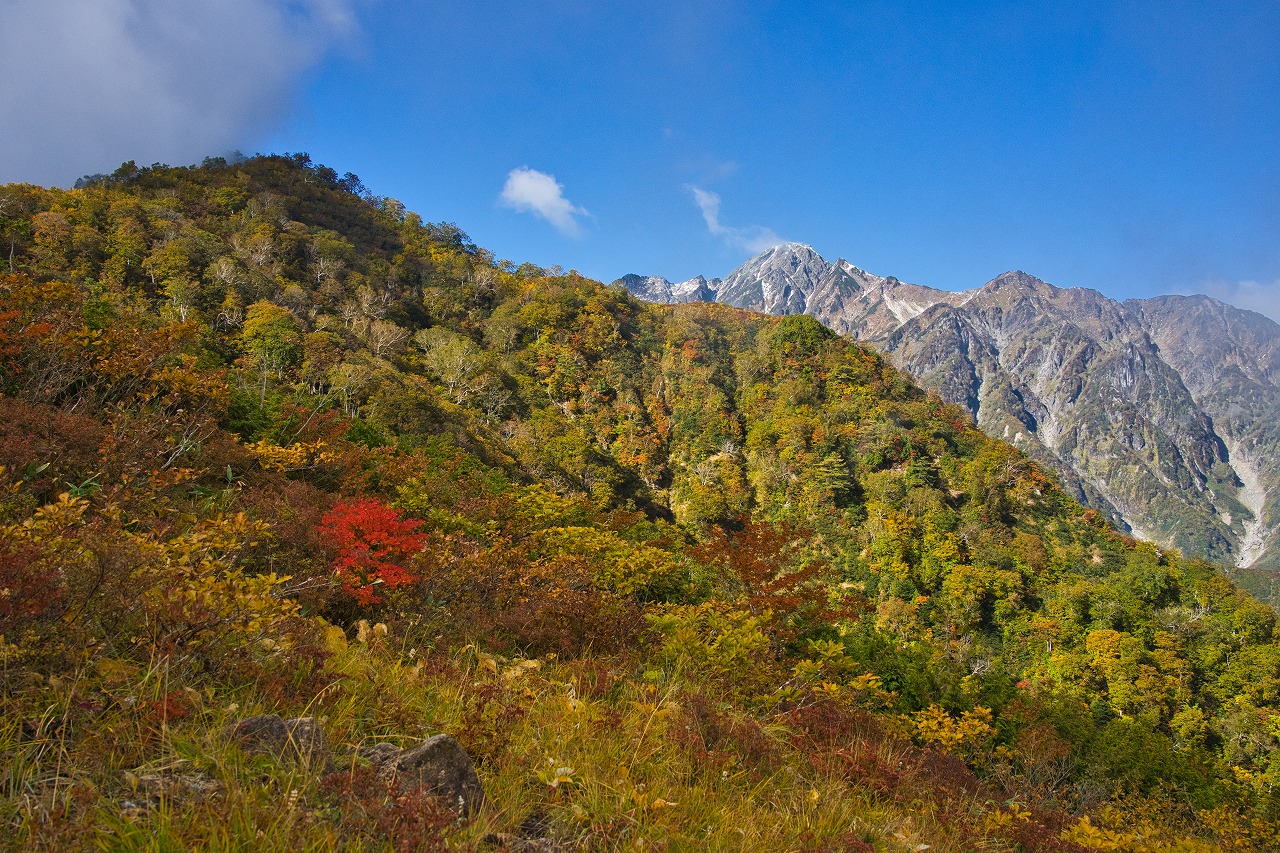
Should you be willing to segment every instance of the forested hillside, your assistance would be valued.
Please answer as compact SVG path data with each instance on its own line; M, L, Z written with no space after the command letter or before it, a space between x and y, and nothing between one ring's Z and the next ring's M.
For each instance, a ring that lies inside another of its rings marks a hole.
M0 835L13 849L381 849L1272 850L1280 841L1280 657L1275 613L1200 562L1121 535L1065 495L1016 449L981 435L963 411L923 392L882 358L803 316L768 317L710 303L658 307L579 275L498 260L451 224L433 224L298 154L184 168L126 166L71 190L0 186L0 721ZM385 786L356 748L377 741L405 743L440 732L452 733L476 761L488 805L458 822L442 803ZM226 727L257 712L314 718L336 748L323 773L237 747Z

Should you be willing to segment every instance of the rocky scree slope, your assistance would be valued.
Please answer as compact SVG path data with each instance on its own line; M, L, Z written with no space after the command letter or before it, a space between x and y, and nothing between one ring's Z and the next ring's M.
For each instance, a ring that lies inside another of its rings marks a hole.
M1007 272L977 289L951 293L872 274L843 259L830 263L807 245L789 242L757 255L725 278L673 283L659 276L628 275L616 282L643 299L659 302L715 301L772 314L809 314L839 332L879 347L929 389L966 408L986 433L1009 441L1058 473L1069 492L1137 535L1235 567L1242 582L1275 604L1273 580L1280 572L1280 326L1265 317L1201 296L1169 296L1121 303L1087 288L1058 288L1022 272Z

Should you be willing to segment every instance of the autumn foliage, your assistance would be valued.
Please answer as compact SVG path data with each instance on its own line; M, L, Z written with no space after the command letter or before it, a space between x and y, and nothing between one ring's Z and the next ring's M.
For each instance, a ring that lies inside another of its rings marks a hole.
M457 849L1203 850L1280 848L1280 644L1277 616L1215 567L1121 535L1067 497L1015 449L982 436L960 410L924 394L882 356L828 332L808 317L766 318L721 305L650 306L575 273L498 260L449 223L431 224L299 154L185 168L129 168L71 191L0 185L0 224L11 252L0 282L0 839L19 849L381 849L445 839ZM389 739L403 744L445 730L476 756L492 805L466 824L378 782L355 747ZM261 711L317 718L327 729L341 774L308 782L284 765L227 754L221 730L236 717Z
M362 605L378 604L384 600L380 590L391 590L410 585L417 579L406 565L423 547L427 537L420 530L421 522L402 518L399 511L374 498L360 498L347 501L339 501L323 516L318 531L322 537L336 553L331 566L344 591Z

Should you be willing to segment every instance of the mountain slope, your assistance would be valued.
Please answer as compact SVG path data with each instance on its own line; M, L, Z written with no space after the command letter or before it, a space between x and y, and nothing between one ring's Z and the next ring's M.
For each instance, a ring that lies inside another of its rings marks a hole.
M1167 362L1178 371L1197 405L1210 417L1228 452L1229 461L1243 486L1238 498L1248 512L1237 553L1238 565L1252 567L1272 577L1280 574L1280 545L1277 541L1276 519L1280 519L1280 402L1280 326L1260 314L1237 309L1204 296L1168 296L1126 302L1138 315Z
M1280 568L1280 431L1274 427L1280 399L1276 380L1280 356L1280 326L1261 316L1202 297L1163 297L1119 303L1093 290L1057 288L1022 272L1005 273L978 289L955 294L868 274L842 259L830 264L808 246L793 243L776 247L749 260L718 284L699 291L705 298L775 314L808 313L839 332L875 345L942 398L965 407L986 433L1007 440L1059 473L1064 488L1139 535L1243 569L1251 587L1270 596L1270 576ZM657 292L632 291L645 298L667 301Z
M697 849L1022 851L1274 849L1280 841L1280 641L1275 613L1200 561L1124 536L1069 498L1016 448L978 432L961 409L926 393L881 355L804 316L770 316L712 303L654 306L584 277L497 261L452 224L431 224L299 155L181 168L128 169L78 190L0 186L13 272L0 273L0 735L4 846L22 850L179 849ZM445 802L387 780L374 757L446 731L473 757L489 803L460 821ZM290 733L323 732L332 747L245 752L227 736L243 715L261 712L291 719Z

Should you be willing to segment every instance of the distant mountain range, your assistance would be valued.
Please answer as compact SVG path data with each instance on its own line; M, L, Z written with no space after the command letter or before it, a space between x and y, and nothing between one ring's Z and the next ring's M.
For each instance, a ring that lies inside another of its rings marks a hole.
M807 313L837 331L880 348L926 387L967 409L986 433L1009 441L1059 474L1065 489L1139 536L1235 567L1239 581L1272 602L1277 600L1272 584L1280 568L1280 325L1261 315L1202 296L1167 296L1118 302L1092 289L1058 288L1022 272L1008 272L973 290L950 292L873 275L842 259L830 263L807 245L788 242L756 256L724 278L673 283L659 276L628 275L615 281L642 299L658 302L714 301L772 314Z

